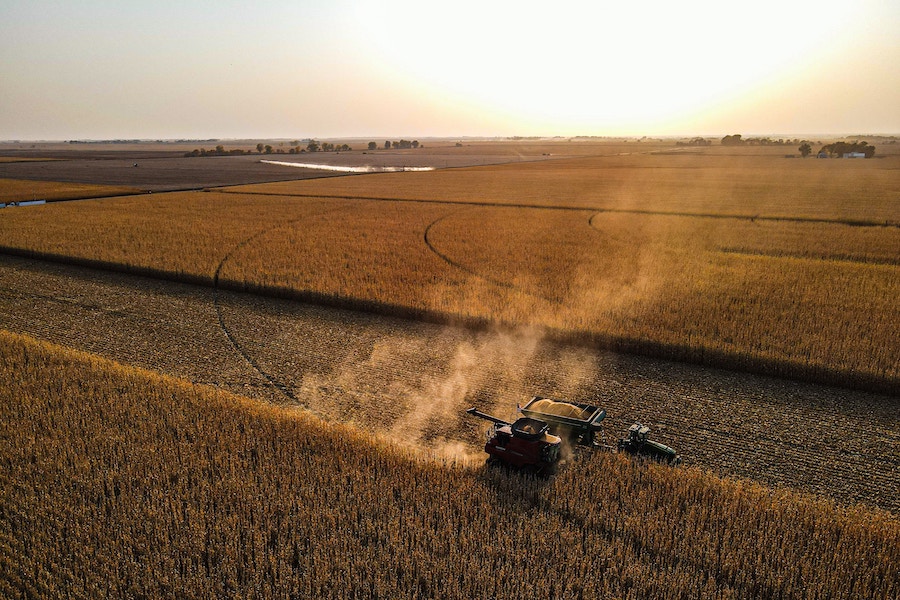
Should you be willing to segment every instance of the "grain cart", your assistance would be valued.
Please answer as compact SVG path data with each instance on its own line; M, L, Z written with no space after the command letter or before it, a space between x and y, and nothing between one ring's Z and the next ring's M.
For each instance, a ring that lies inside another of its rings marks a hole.
M549 426L551 433L562 438L572 445L581 445L595 448L602 447L596 440L596 434L601 431L601 423L606 416L606 412L597 407L586 404L564 401L560 401L535 395L530 402L520 409L524 415L546 422Z
M485 446L485 451L489 456L488 462L505 464L531 472L540 473L552 471L560 460L561 439L549 433L548 423L529 417L522 417L511 423L481 412L473 408L466 410L468 414L493 422L493 426L488 432L488 440Z
M645 456L658 461L665 462L673 465L677 465L681 463L681 459L676 453L674 449L659 442L653 441L648 439L650 428L639 423L635 423L629 429L626 437L618 441L618 450L626 452L635 455Z

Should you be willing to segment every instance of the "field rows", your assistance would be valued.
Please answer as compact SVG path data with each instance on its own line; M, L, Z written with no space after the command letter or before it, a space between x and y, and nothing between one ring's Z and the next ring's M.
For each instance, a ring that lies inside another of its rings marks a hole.
M32 208L0 218L4 247L150 274L397 314L541 327L603 345L658 356L882 391L900 386L900 311L895 300L900 294L900 228L888 226L851 226L844 223L687 216L410 202L324 199L227 193L155 194L151 205L145 196Z
M539 333L480 333L190 286L5 258L0 273L0 327L96 353L120 361L281 404L296 403L333 422L350 423L369 433L389 434L395 442L429 449L438 455L480 461L484 424L463 414L473 404L502 417L512 417L515 405L537 394L595 402L609 411L605 431L610 444L636 419L651 424L656 438L678 449L688 464L731 475L900 512L898 409L896 398L818 387L557 345L542 339Z
M873 161L786 161L779 156L730 156L684 153L675 155L638 154L580 158L414 173L389 173L363 177L347 177L238 186L228 189L241 193L262 193L289 196L371 198L575 208L590 210L618 210L678 214L695 214L800 219L817 219L899 225L896 191L900 155Z
M498 471L425 461L354 429L324 423L296 410L269 406L0 332L0 436L9 442L0 448L0 592L10 596L70 597L267 596L288 593L299 596L341 598L550 596L556 598L605 597L701 598L758 597L893 597L897 591L900 529L895 518L867 510L838 508L829 502L711 476L696 469L675 469L632 462L622 456L595 453L548 481ZM497 543L498 532L522 532L540 549L523 553L518 544Z

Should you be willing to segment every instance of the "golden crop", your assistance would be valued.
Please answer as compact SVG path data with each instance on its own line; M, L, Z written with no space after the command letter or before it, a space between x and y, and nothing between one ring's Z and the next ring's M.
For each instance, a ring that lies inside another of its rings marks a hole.
M241 192L293 195L396 199L491 204L563 207L675 214L820 219L898 225L899 221L896 193L900 156L895 155L878 160L785 160L782 156L758 155L725 156L686 154L637 154L566 159L421 172L387 173L361 177L344 177L239 186L230 189Z
M883 391L900 384L900 319L896 299L900 294L900 235L895 194L897 157L865 161L786 160L769 156L634 155L584 158L416 173L393 173L238 187L225 192L160 194L34 208L0 214L0 237L5 248L209 284L413 316L542 327L562 337L652 355Z
M63 182L55 182L9 179L0 179L0 203L5 203L36 200L60 200L114 196L135 193L137 189L124 187Z
M0 596L56 598L137 597L196 597L461 598L508 597L889 598L899 594L900 524L891 516L716 477L694 469L670 469L601 453L581 459L547 481L499 471L426 461L340 425L327 425L296 410L263 405L0 331Z
M44 158L25 157L15 156L0 156L0 163L28 162L40 162L47 161L56 160L58 159Z

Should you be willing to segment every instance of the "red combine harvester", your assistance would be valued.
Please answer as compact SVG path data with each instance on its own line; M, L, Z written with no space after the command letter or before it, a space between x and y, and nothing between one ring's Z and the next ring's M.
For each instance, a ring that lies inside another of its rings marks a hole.
M490 455L489 462L504 463L533 473L544 473L552 470L559 463L562 442L560 437L550 434L548 423L529 417L522 417L511 423L481 412L473 408L467 410L468 414L493 422L494 426L489 431L489 438L485 446L485 452Z
M597 440L606 412L595 406L536 396L519 411L524 415L512 424L471 408L466 413L495 423L489 431L485 451L490 455L489 462L506 464L534 472L544 472L552 469L560 461L563 452L562 441L566 440L566 453L580 445L595 449L623 452L674 465L681 464L681 459L671 447L648 439L649 428L638 423L631 427L626 437L620 440L615 447L602 444Z

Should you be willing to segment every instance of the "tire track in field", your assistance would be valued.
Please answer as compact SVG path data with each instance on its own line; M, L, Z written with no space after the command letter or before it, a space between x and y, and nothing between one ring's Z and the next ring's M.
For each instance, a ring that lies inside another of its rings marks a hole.
M606 440L613 443L634 420L650 421L654 438L675 447L688 465L720 474L830 497L842 504L861 502L900 514L897 399L869 394L634 357L590 353L592 373L581 387L571 387L572 365L555 345L541 346L527 363L496 361L490 335L318 307L230 292L199 286L195 295L186 284L168 287L138 277L35 262L34 271L9 271L21 259L0 259L0 327L192 381L213 385L261 401L283 403L289 396L270 382L276 381L334 421L349 421L364 430L388 431L416 397L428 397L457 372L458 348L469 349L482 359L472 363L473 388L456 406L460 415L472 404L507 407L525 392L559 393L563 397L590 399L607 410ZM422 430L480 452L481 427L462 418L426 423ZM154 330L152 325L175 311L184 312L165 328ZM102 318L124 303L130 303L121 320ZM212 313L216 293L221 295L222 324ZM231 332L233 340L224 337L220 324ZM270 377L258 375L251 361ZM280 342L272 335L287 330ZM168 357L163 363L154 358L161 353ZM68 312L69 305L83 310Z
M222 269L227 261L237 252L259 238L275 230L293 225L306 219L318 217L346 209L342 206L319 212L262 229L237 244L225 255L217 266L213 279L214 295L214 304L220 328L233 347L254 370L287 398L296 404L306 409L311 410L309 406L295 395L290 388L276 377L265 370L244 348L238 341L225 322L222 309L219 280Z
M900 229L900 223L871 221L847 219L837 219L810 217L793 217L704 213L697 213L674 211L580 207L580 208L557 206L522 205L521 208L540 208L554 210L568 210L595 211L589 220L589 224L596 229L600 230L594 223L594 219L601 214L624 214L648 216L659 216L689 218L702 218L724 220L779 222L789 223L838 225L858 227L895 228Z
M794 409L792 418L776 418L748 429L746 424L729 423L727 418L720 415L736 410L738 416L755 418L753 409L729 403L717 409L685 412L669 411L659 405L649 410L661 416L654 419L653 425L661 427L663 442L673 444L685 458L687 464L699 465L742 478L757 480L771 486L801 487L808 492L828 495L843 503L863 500L874 505L884 505L883 493L870 490L896 490L897 483L895 474L900 462L890 451L892 435L880 424L869 432L870 439L836 439L830 423L808 417L801 406ZM790 423L805 423L801 431L791 430ZM667 440L667 434L677 436L677 442ZM896 510L895 503L890 503L889 510ZM711 418L712 422L704 423L704 416ZM799 476L802 482L794 480Z
M458 210L449 213L431 222L426 228L423 235L424 241L429 250L449 265L468 274L483 280L494 285L521 293L528 296L547 302L555 306L562 306L562 303L556 299L533 292L511 283L486 276L470 268L455 260L447 254L439 250L435 245L430 236L433 228L442 221L456 215L462 212Z
M734 256L746 258L760 258L791 259L817 261L840 262L855 264L896 267L900 265L900 259L881 257L862 257L849 254L806 254L799 252L746 250L730 246L721 246L710 250ZM595 223L595 219L602 214L621 213L641 214L651 216L691 217L702 218L730 219L748 221L778 221L802 223L810 223L810 219L775 218L700 214L656 213L638 211L597 210L588 218L588 223L591 228L599 232L605 231ZM892 227L893 225L866 224L866 225L826 220L813 220L819 223L832 225L878 227Z
M244 191L223 188L212 188L216 193L301 198L348 200L371 202L386 202L428 204L443 204L467 207L511 208L579 212L596 211L594 217L602 213L718 219L725 220L731 219L748 221L783 222L808 224L812 223L861 227L890 228L900 229L900 221L885 221L815 217L766 216L757 214L749 215L640 209L600 208L593 206L585 206L524 203L508 203L493 201L457 200L442 198L421 198L315 193Z
M900 259L856 257L850 255L840 254L829 255L825 254L815 255L805 254L798 252L778 252L750 251L726 247L722 247L717 250L722 253L745 258L763 258L786 259L817 261L840 262L855 264L896 267L900 265Z

